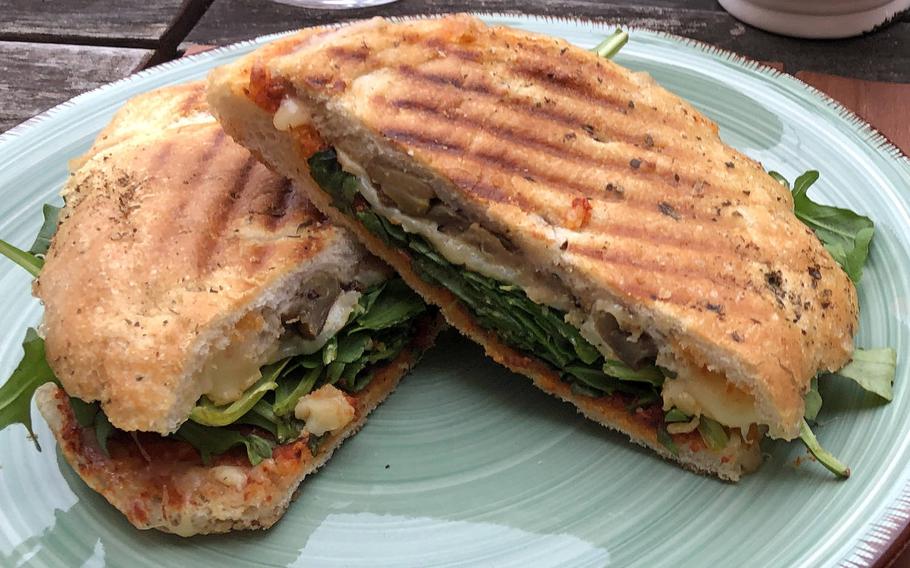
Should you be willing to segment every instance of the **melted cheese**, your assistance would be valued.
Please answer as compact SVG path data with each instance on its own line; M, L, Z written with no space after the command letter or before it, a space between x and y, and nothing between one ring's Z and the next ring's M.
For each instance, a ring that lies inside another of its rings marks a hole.
M331 431L335 431L349 424L354 418L355 410L342 391L328 384L315 391L300 398L295 408L295 417L305 422L304 432L319 436Z
M352 290L342 292L336 299L329 311L327 317L319 334L313 340L300 340L300 350L298 354L309 354L314 353L322 348L326 343L330 339L338 333L346 324L352 312L357 305L362 293L357 291Z
M217 405L226 405L239 399L248 388L261 378L260 367L290 356L313 353L319 350L345 326L361 295L358 291L347 291L340 294L330 309L322 329L314 339L306 340L298 336L285 335L281 338L276 337L270 342L264 339L261 333L263 319L259 314L249 314L240 321L232 334L231 340L227 347L211 355L200 372L196 375L196 380L204 385L203 394Z
M750 426L759 422L753 397L727 381L722 375L705 370L696 370L691 368L680 372L676 379L667 379L664 383L662 394L665 411L675 407L689 415L697 416L704 415L728 427L738 427L743 432L748 432Z
M210 355L203 368L196 376L196 380L205 386L203 393L217 405L227 404L238 399L244 391L261 378L260 368L271 353L277 349L277 341L272 345L264 345L261 331L265 325L261 314L250 313L240 320L231 335L230 341L225 348Z
M420 235L429 241L437 252L452 264L464 266L470 270L504 283L518 285L533 302L552 306L565 310L569 308L568 299L556 294L546 286L542 285L525 271L519 258L509 259L515 262L504 263L501 258L493 256L461 236L441 233L436 222L425 219L409 216L398 209L383 203L365 170L341 150L336 148L338 159L344 170L358 177L360 182L360 192L374 211L402 227L407 232Z
M280 131L287 131L292 128L311 123L312 118L309 112L300 104L299 100L293 97L284 97L273 117L273 124L276 129Z

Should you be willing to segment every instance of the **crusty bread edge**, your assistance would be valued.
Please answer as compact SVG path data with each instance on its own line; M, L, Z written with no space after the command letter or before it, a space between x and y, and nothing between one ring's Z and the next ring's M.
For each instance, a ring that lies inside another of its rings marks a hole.
M638 421L620 404L608 398L596 399L575 394L551 367L506 345L492 332L481 328L467 309L447 289L427 283L414 272L407 254L388 245L354 220L344 215L331 205L331 198L312 180L305 165L297 154L294 140L289 133L274 129L271 114L258 107L243 94L244 69L250 64L242 61L216 70L210 76L208 98L210 107L226 132L279 174L291 178L313 204L334 223L350 229L369 251L393 267L411 288L417 292L427 301L438 306L448 322L464 335L482 346L488 356L513 371L529 377L538 388L573 405L586 417L610 429L626 434L634 442L699 473L709 473L730 481L738 481L742 474L756 469L762 463L759 443L740 443L735 440L721 453L711 451L691 436L674 436L678 451L676 456L657 440L657 429Z
M342 429L327 436L314 456L306 449L295 457L285 458L293 462L289 467L296 470L292 478L280 479L280 485L273 488L275 498L266 503L254 503L241 507L222 507L216 502L174 504L160 494L156 508L156 499L107 484L103 476L97 472L107 467L108 473L130 474L114 467L113 460L104 457L94 440L93 430L78 426L64 391L52 383L43 384L34 394L39 411L48 423L66 460L89 487L101 494L138 529L154 529L184 536L227 532L237 530L267 529L281 518L292 500L297 497L299 483L326 463L343 441L357 432L364 424L368 415L386 399L418 361L425 350L432 346L439 331L445 327L442 316L427 314L422 331L394 360L378 369L366 389L352 396L356 399L356 419ZM282 448L305 447L305 439L278 447L271 458L254 467L247 464L244 469L251 476L274 465ZM218 481L215 464L202 467L203 483L216 484L219 491L230 492L231 488ZM144 504L151 513L144 518L135 516L136 499L147 499Z

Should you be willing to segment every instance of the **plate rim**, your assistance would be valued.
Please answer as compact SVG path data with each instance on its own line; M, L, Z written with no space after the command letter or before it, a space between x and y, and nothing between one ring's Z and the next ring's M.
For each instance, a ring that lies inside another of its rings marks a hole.
M906 153L883 133L855 112L827 94L792 74L738 53L706 42L664 31L638 26L623 25L622 19L610 18L597 20L587 17L558 16L512 11L479 11L460 12L485 18L514 17L545 23L580 24L609 31L609 28L619 27L632 33L641 32L678 42L703 54L717 58L782 83L788 90L801 91L835 113L836 117L841 119L875 151L903 166L910 172L910 153ZM0 149L42 123L55 118L58 114L106 92L178 67L189 65L284 37L303 29L317 27L340 27L363 21L370 18L353 18L340 22L316 26L305 26L281 32L271 33L213 48L196 54L182 56L130 74L120 79L103 84L75 96L31 117L0 134ZM910 478L895 501L887 505L882 515L871 523L865 534L861 535L851 551L839 560L843 565L857 567L884 568L910 545ZM459 12L435 12L398 16L390 16L385 19L397 22L449 16Z

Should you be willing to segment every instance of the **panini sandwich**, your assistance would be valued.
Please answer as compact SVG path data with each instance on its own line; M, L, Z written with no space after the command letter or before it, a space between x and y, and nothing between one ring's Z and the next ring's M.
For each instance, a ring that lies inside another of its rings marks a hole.
M485 24L473 17L459 16L394 23L379 18L342 27L308 29L276 41L209 76L209 102L226 131L280 173L293 179L332 221L350 228L367 247L394 267L409 286L440 308L448 321L508 368L530 377L539 388L575 405L585 415L690 468L734 481L761 464L759 441L766 436L788 440L804 434L805 397L816 374L838 370L850 361L857 324L857 295L853 283L815 234L794 215L794 196L756 162L720 141L717 126L691 106L650 79L558 39Z
M25 359L2 389L24 407L25 425L32 391L67 460L82 478L139 528L153 528L182 535L268 527L280 518L304 476L321 466L344 439L355 432L433 341L442 321L386 266L366 252L346 230L332 224L285 180L271 173L225 135L207 109L202 82L154 91L129 101L80 160L62 193L66 203L58 222L50 220L36 246L51 239L45 258L20 253L38 269L33 291L46 307L41 337L30 332L25 344Z

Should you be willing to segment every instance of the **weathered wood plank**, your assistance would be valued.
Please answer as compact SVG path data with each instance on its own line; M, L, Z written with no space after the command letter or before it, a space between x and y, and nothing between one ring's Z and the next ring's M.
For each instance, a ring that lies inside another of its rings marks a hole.
M109 45L127 47L156 47L158 42L186 11L187 7L198 2L194 0L119 0L113 3L83 0L0 0L0 40L45 41L65 43Z
M900 84L871 81L863 81L813 72L798 72L797 77L821 90L856 113L878 129L905 153L910 155L910 123L907 119L907 105L910 100L910 84Z
M791 39L767 33L741 23L719 8L713 0L653 0L636 5L600 2L593 0L537 0L521 4L522 12L557 17L577 17L660 30L700 40L756 59L782 61L790 72L805 70L883 81L910 82L910 22L902 18L873 34L853 39L832 41ZM343 11L329 11L304 9L265 0L216 1L185 40L195 43L223 45L265 34L306 26L381 15L408 15L472 10L493 12L516 11L516 4L510 0L404 0L380 7Z
M4 131L19 123L55 105L81 93L126 76L143 65L153 52L145 49L118 48L0 41L0 131Z

